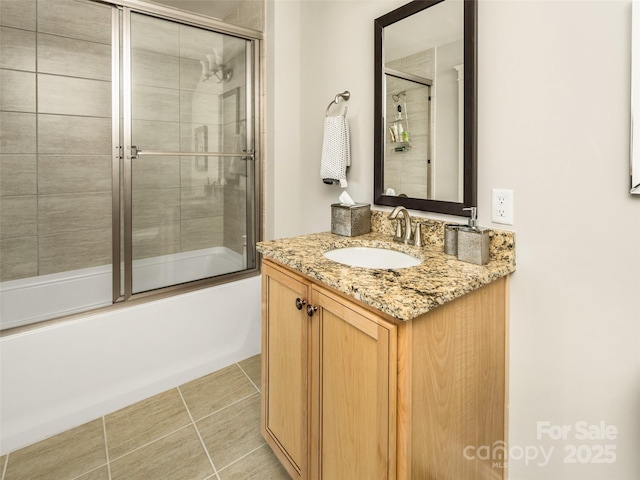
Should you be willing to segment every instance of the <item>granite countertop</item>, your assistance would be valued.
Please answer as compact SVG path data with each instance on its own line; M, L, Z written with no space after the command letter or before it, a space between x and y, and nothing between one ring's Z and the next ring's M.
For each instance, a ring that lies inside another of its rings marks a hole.
M259 242L257 247L264 257L273 260L382 312L387 315L401 321L410 320L510 273L515 271L514 236L510 231L505 235L499 233L492 235L490 262L482 266L460 261L455 257L444 253L442 244L433 243L423 247L409 246L393 242L389 234L373 232L355 237L345 237L327 232L269 241ZM334 249L354 246L380 247L404 252L424 260L420 265L401 269L378 269L353 267L337 263L324 257L323 252Z

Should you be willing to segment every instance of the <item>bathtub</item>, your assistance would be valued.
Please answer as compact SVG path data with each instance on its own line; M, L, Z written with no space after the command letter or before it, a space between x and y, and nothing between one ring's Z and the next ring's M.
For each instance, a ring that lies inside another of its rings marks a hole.
M104 265L95 267L4 282L0 283L0 328L4 329L28 324L107 306L112 303L111 265ZM136 292L140 292L237 271L243 270L243 256L225 247L215 247L204 249L137 260L133 262L133 283Z
M63 322L56 322L0 338L0 376L2 383L0 394L0 455L7 453L79 425L253 355L260 352L261 283L259 275L229 283L118 309L91 313Z

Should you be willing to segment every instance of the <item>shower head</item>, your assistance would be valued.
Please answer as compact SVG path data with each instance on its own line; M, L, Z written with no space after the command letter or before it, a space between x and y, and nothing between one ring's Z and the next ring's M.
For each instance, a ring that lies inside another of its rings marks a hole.
M400 98L401 97L405 97L406 95L406 91L401 91L396 94L392 95L392 98L394 102L398 102Z

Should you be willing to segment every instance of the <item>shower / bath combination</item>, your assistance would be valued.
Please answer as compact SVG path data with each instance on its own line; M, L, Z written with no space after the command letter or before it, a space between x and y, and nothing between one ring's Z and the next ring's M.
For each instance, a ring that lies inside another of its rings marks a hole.
M3 36L25 44L20 55L10 56L2 64L3 81L12 82L11 94L0 106L3 180L0 184L4 215L0 248L0 329L6 329L148 297L178 293L256 275L259 271L255 246L259 233L259 163L260 33L209 18L134 0L84 0L76 2L37 2L37 18L30 32L7 17L2 19ZM60 8L70 8L63 17Z

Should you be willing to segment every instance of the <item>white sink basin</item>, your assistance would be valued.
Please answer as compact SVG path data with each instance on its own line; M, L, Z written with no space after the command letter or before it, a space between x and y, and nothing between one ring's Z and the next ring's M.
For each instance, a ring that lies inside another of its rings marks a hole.
M402 252L380 248L368 247L347 247L327 251L322 254L327 258L339 263L351 266L368 268L389 269L393 269L413 267L422 263L422 260Z

